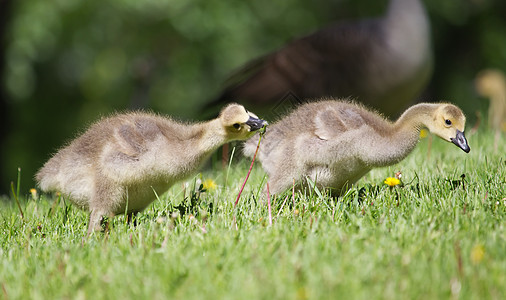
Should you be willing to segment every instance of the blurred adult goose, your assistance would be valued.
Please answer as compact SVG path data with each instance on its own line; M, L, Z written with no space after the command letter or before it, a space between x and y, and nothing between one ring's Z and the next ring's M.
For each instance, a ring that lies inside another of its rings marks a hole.
M481 96L488 97L490 100L490 104L488 114L488 119L489 127L499 132L500 130L506 131L506 78L501 71L493 69L488 69L479 72L475 80L475 85L478 92Z
M293 180L300 185L307 176L319 186L332 188L334 193L339 193L354 183L373 168L395 164L405 158L415 147L419 138L419 132L424 127L443 139L453 143L466 152L471 151L464 135L465 117L462 111L454 105L446 103L436 104L420 103L409 108L393 124L376 113L354 103L327 100L303 105L284 118L270 126L262 140L257 157L269 177L270 192L280 193L292 186ZM249 140L245 143L244 152L246 156L252 156L256 149L256 141Z
M101 217L124 213L135 213L141 211L155 199L155 191L160 194L166 191L177 181L181 180L195 172L208 156L221 145L229 141L247 139L267 123L247 111L242 105L232 104L224 108L217 119L202 123L183 124L162 116L138 112L116 115L102 120L93 125L82 135L73 141L50 159L37 174L36 178L43 191L59 191L79 207L90 211L88 234L100 228Z
M412 103L429 80L432 70L432 55L430 39L430 24L423 6L419 0L390 0L386 14L378 18L336 23L289 43L279 50L251 62L233 76L232 83L215 99L205 107L218 107L223 103L231 100L250 105L256 109L270 112L287 99L289 107L300 99L328 97L352 97L365 104L372 107L389 116L396 116Z

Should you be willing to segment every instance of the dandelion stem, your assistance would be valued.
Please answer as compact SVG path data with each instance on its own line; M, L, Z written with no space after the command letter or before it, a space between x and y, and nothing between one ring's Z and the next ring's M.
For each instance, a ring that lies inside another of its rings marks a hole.
M263 132L260 132L258 143L248 172L245 179L237 196L236 200L234 204L234 208L233 223L236 230L238 229L237 224L236 218L236 214L235 209L239 201L241 195L252 170L256 156L258 152L261 140L263 135L265 131L261 131Z
M258 143L256 149L248 172L245 179L237 196L236 200L234 204L234 208L236 207L239 201L241 195L248 179L252 170L256 156L258 152L260 144L262 138L262 134L260 134Z

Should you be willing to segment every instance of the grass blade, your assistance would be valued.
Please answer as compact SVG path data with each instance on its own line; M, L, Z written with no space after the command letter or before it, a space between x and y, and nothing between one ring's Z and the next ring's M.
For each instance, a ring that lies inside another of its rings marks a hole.
M20 204L18 197L14 189L14 184L15 183L11 182L11 188L15 202L16 202L21 215L21 219L24 220L24 216L23 211Z
M269 187L269 183L267 183L267 195L268 207L269 221L269 225L272 226L272 220L271 205L271 201Z
M11 188L13 195L14 198L17 204L19 211L20 211L21 219L24 220L24 214L20 204L18 196L19 196L20 188L20 184L21 178L20 174L21 172L21 168L18 168L18 173L17 182L16 193L14 190L14 184L15 183L11 182Z

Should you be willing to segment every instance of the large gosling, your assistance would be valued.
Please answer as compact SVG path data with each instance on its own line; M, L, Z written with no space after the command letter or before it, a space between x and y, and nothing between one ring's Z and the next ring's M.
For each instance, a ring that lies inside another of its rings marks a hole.
M214 151L223 144L235 140L244 140L249 138L266 123L240 105L231 104L223 108L218 118L204 123L183 124L162 116L146 113L136 112L117 115L103 119L90 127L87 131L62 149L47 162L35 177L43 191L57 191L81 208L90 211L88 233L100 229L102 217L125 213L133 214L142 210L155 199L155 192L160 194L166 191L176 182L192 175L210 155Z
M441 138L456 145L467 153L470 149L464 135L465 117L462 111L456 106L448 103L434 104L423 103L412 106L403 113L396 122L392 123L374 112L354 103L328 100L303 105L293 112L276 123L271 125L262 140L257 156L269 178L270 191L275 194L283 192L296 182L299 187L307 176L320 187L331 188L334 194L338 194L349 187L373 168L395 164L405 158L416 146L421 128L425 127ZM245 143L244 152L246 156L252 156L256 149L256 142L251 140Z

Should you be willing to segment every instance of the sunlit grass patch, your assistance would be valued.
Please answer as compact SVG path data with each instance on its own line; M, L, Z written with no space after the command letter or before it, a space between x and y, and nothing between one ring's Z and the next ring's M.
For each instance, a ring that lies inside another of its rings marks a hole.
M494 152L492 134L479 133L468 138L472 150L468 155L441 141L434 139L428 156L428 139L424 139L407 159L394 166L373 170L340 198L331 197L325 190L290 191L271 198L271 223L264 188L267 178L259 165L255 165L236 208L234 204L251 162L243 160L232 163L230 168L210 170L177 184L136 217L137 225L126 222L125 216L113 217L109 233L96 233L86 239L88 215L61 198L43 194L34 197L30 187L20 188L19 199L24 219L14 200L0 201L0 299L37 298L171 298L200 299L204 298L293 299L365 298L412 299L422 298L501 299L506 292L505 222L506 210L506 161L503 152ZM392 188L383 181L401 171L402 183ZM213 188L205 180L212 180L217 187Z

